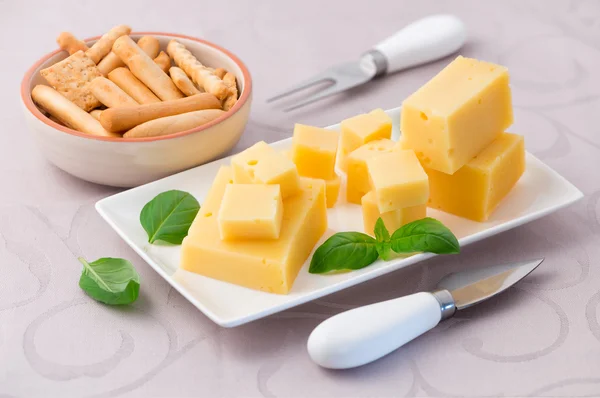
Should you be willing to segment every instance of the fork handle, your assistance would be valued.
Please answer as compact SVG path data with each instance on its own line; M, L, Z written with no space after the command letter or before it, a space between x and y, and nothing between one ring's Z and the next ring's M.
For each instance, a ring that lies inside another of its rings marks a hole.
M458 50L465 42L467 34L464 23L454 15L439 14L427 17L410 24L375 46L373 51L364 56L371 56L375 58L379 55L383 56L385 62L376 62L380 73L391 73L440 59Z

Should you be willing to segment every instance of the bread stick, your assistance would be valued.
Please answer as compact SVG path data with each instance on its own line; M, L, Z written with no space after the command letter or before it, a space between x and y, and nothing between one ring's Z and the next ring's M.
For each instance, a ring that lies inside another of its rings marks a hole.
M128 131L123 136L127 138L137 138L162 136L192 129L207 123L221 116L225 112L219 109L210 109L208 110L202 110L165 117L149 121L139 125Z
M223 78L224 83L228 86L230 93L228 97L224 100L223 104L223 108L226 112L233 107L237 101L238 97L238 92L237 87L236 80L235 76L231 73L227 72Z
M77 39L74 35L69 32L63 32L59 34L56 40L60 48L66 51L71 55L80 50L85 52L89 49L87 45L82 41Z
M221 105L219 100L211 94L207 93L202 93L197 95L175 100L129 107L118 107L105 110L100 117L100 121L103 127L109 131L114 132L126 131L136 126L151 120L180 114L195 111L209 109L220 109Z
M63 96L58 92L50 87L42 85L38 85L33 88L31 95L34 102L43 109L67 126L71 128L91 135L109 137L119 137L119 135L106 131L96 119Z
M128 36L122 36L115 41L113 46L113 50L123 61L134 75L160 98L164 101L185 97L177 88L166 73Z
M201 93L198 89L185 73L183 70L177 67L170 67L169 72L171 78L175 84L186 96L190 96Z
M106 76L113 70L119 67L126 66L123 62L115 53L111 51L98 63L98 68L103 75ZM138 40L138 44L142 50L148 54L151 58L155 58L159 51L159 40L152 36L144 36Z
M159 53L160 49L160 42L156 37L152 36L142 36L137 42L138 46L151 58L153 59L157 57Z
M215 75L221 79L223 79L225 75L228 72L223 68L216 68L214 71Z
M104 57L110 52L114 42L120 37L124 35L128 35L131 31L130 27L126 25L119 25L112 28L105 34L87 51L86 50L86 55L92 59L97 65L103 57Z
M167 47L167 52L179 67L184 70L187 75L196 83L206 91L214 95L221 100L225 98L229 94L229 90L223 81L216 76L213 70L202 65L195 56L180 43L175 40L171 40Z
M103 104L108 107L131 106L139 105L138 103L114 83L105 77L98 77L90 83L90 90L95 97Z
M89 112L90 115L95 119L99 121L100 119L100 115L101 115L103 111L101 110L96 109Z
M171 66L171 60L168 55L163 51L161 51L158 56L154 58L154 62L166 73L167 73Z
M115 83L120 88L140 104L156 103L161 101L158 97L132 74L130 70L125 67L120 67L115 69L108 74L108 79Z

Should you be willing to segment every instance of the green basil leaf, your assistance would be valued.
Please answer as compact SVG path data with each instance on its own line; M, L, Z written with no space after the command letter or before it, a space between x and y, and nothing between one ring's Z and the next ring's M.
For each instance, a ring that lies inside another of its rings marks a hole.
M312 258L309 270L310 273L317 274L340 270L355 270L363 268L373 263L378 257L378 253L376 247L376 240L370 236L359 232L341 232L333 235L317 248Z
M156 240L160 240L174 244L180 244L187 234L190 227L194 219L200 208L198 201L190 194L186 192L177 190L171 190L159 194L144 206L140 214L140 222L148 235L148 242L153 244Z
M460 247L457 239L451 231L439 221L429 217L412 222L401 227L392 234L391 239L391 249L397 253L426 252L441 254L452 254L460 252Z
M377 240L376 247L377 251L379 255L383 260L387 261L391 259L391 251L390 235L381 217L379 217L376 222L374 229L374 234Z
M83 264L83 268L79 283L79 286L92 298L103 303L111 305L119 305L132 303L138 298L140 285L140 281L139 276L132 264L127 260L119 258L101 258L93 262L88 262L82 258L78 260Z

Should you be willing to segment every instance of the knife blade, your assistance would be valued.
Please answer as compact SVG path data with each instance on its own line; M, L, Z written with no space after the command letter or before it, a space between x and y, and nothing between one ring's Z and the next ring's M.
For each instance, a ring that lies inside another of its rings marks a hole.
M307 349L312 360L321 366L333 369L343 369L357 367L381 358L436 326L441 321L452 317L456 311L467 308L490 298L506 290L528 275L543 262L542 258L533 260L469 270L451 274L443 278L438 284L438 290L431 292L422 292L399 298L352 309L329 318L316 327L308 338Z

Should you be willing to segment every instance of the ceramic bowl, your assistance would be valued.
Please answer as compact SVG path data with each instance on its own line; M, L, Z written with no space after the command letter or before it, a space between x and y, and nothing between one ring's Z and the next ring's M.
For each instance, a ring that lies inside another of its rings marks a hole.
M47 84L38 71L66 58L66 52L58 50L44 56L27 71L21 84L21 96L26 119L39 147L49 161L61 169L77 177L95 183L120 187L131 187L143 184L210 161L226 153L237 143L243 132L250 113L252 90L252 81L247 68L235 55L216 45L201 39L176 34L155 32L142 32L130 34L134 41L145 35L152 35L158 38L161 44L161 49L165 49L170 39L177 39L205 64L212 67L222 67L235 74L240 90L239 100L227 113L205 125L189 130L166 136L133 139L92 136L60 125L43 114L33 102L30 94L33 87L39 84ZM90 45L97 37L85 41Z

